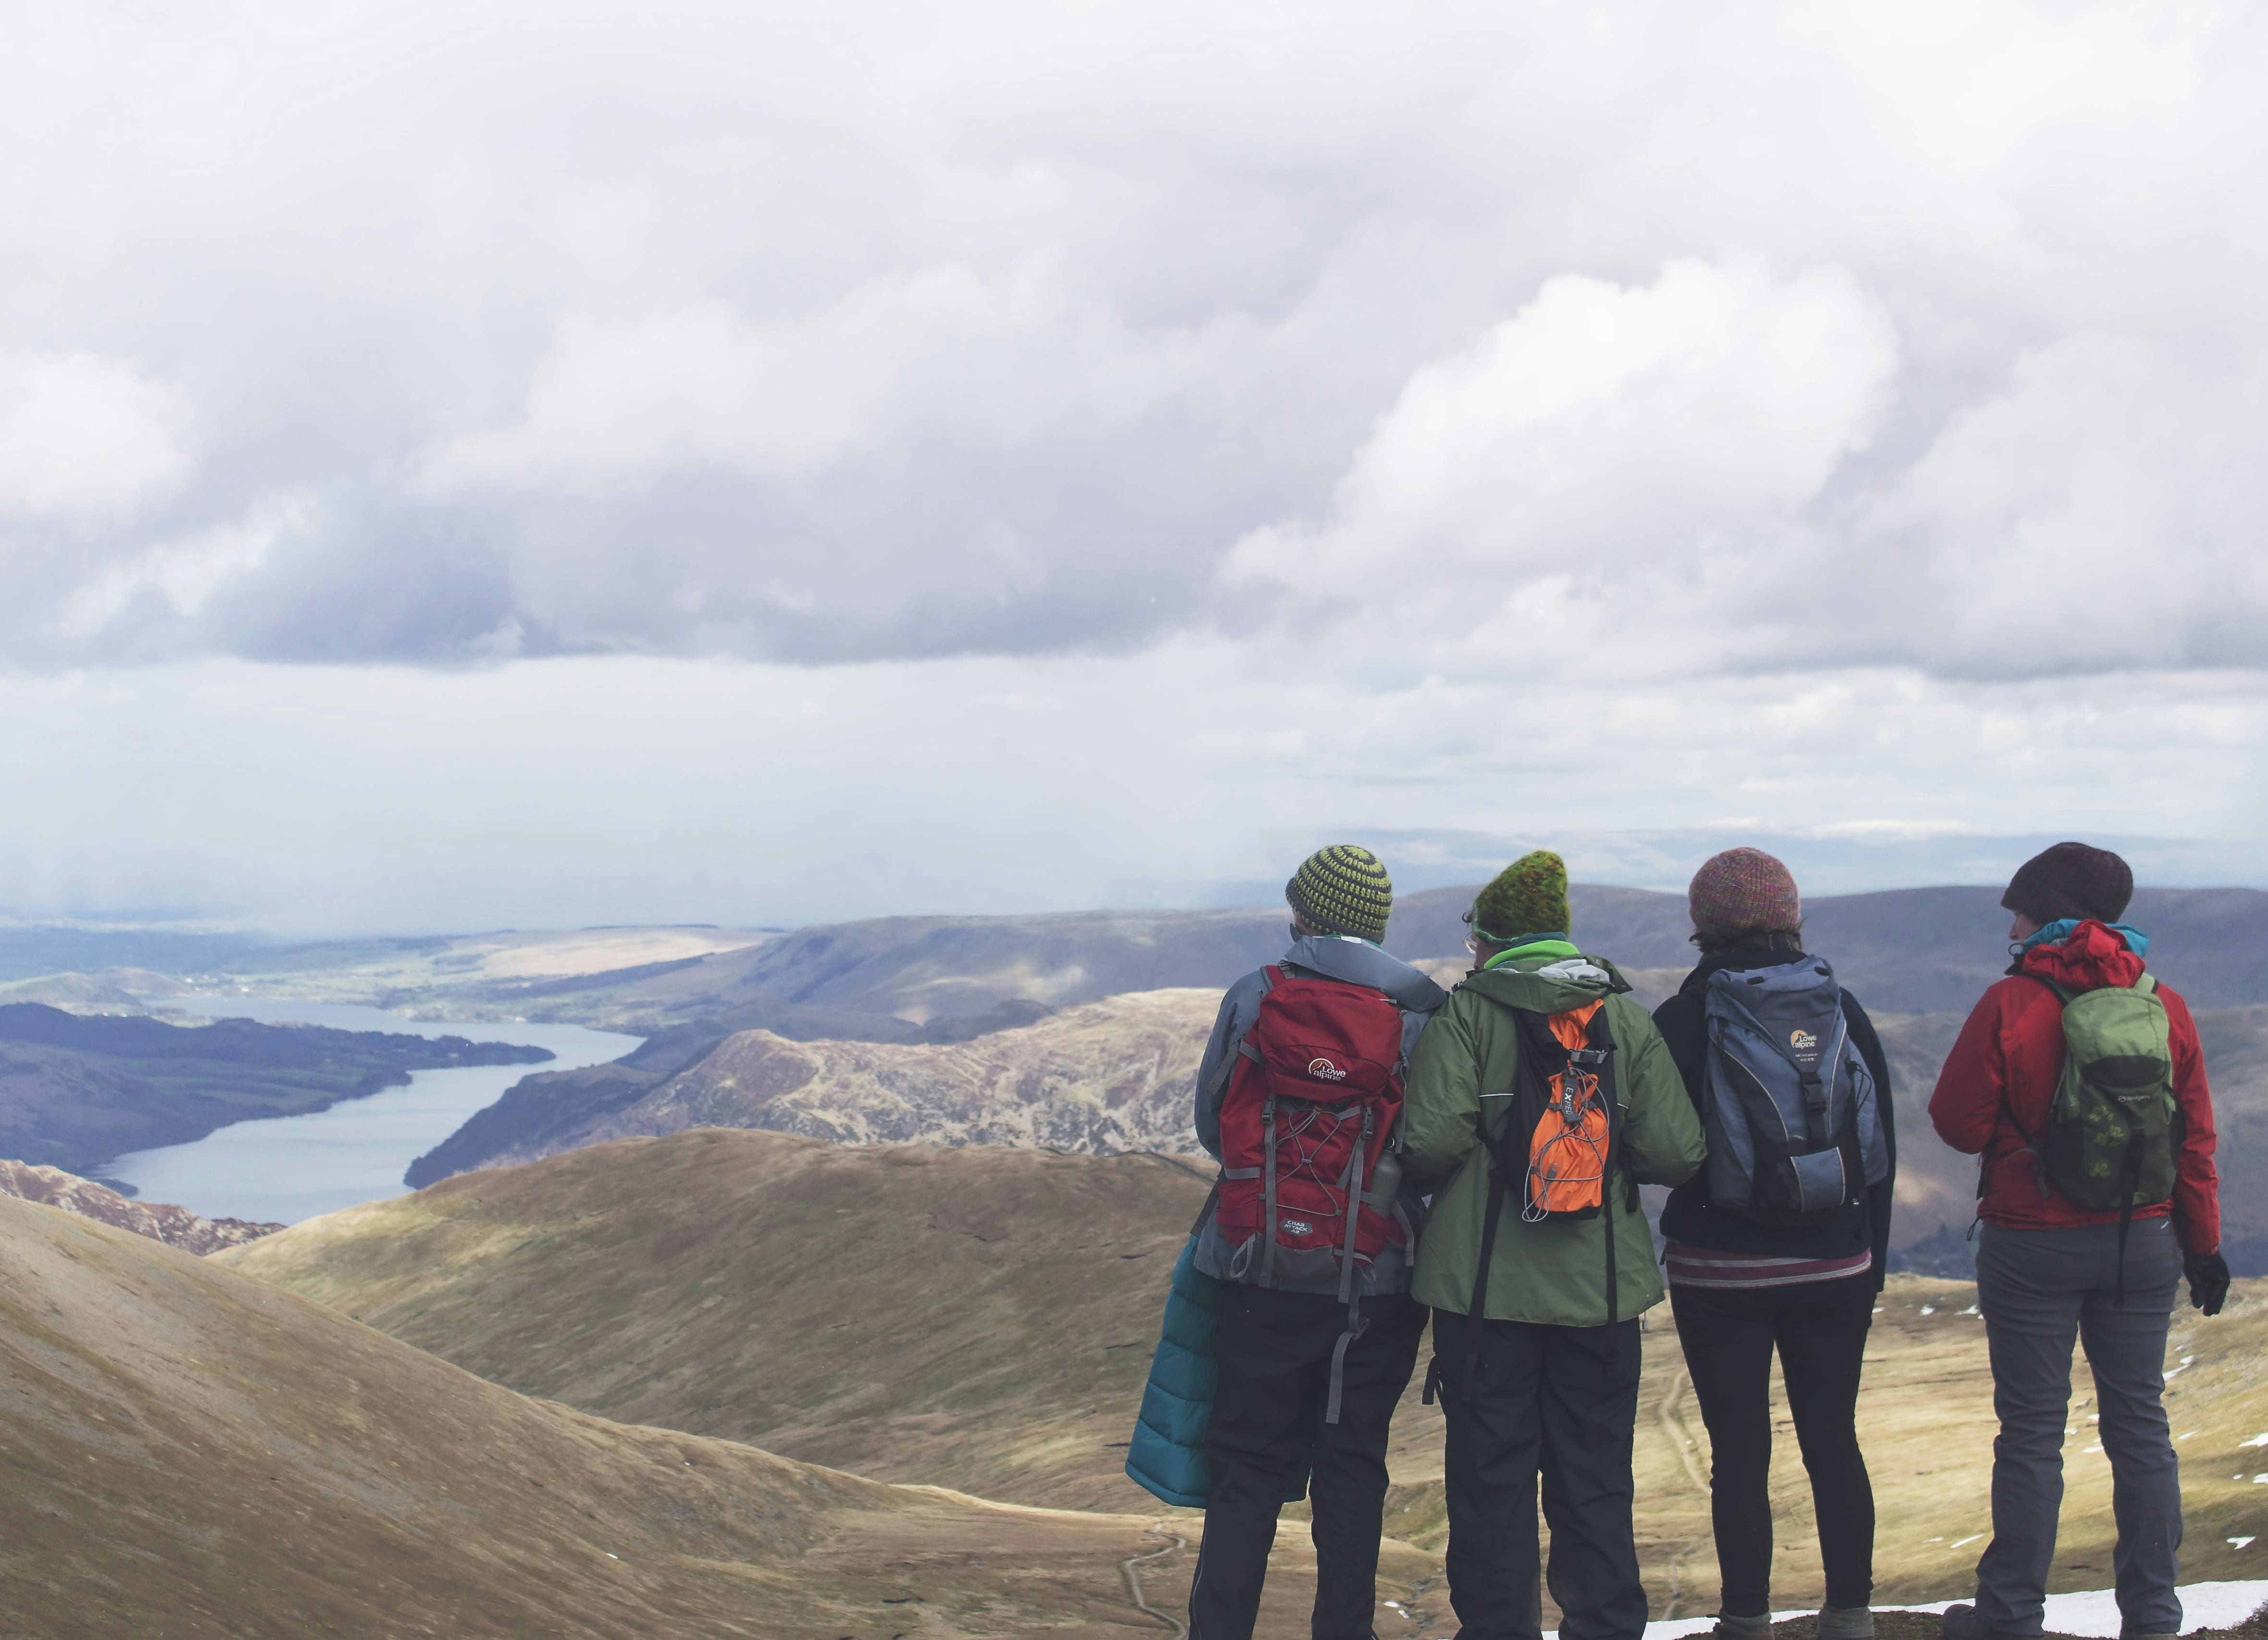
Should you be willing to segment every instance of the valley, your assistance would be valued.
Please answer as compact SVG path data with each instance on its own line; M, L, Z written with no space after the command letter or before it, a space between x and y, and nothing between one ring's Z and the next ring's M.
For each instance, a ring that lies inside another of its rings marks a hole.
M708 1129L583 1148L528 1166L466 1174L416 1195L336 1215L217 1256L225 1266L320 1301L497 1382L600 1415L731 1438L895 1482L939 1483L1021 1504L1130 1513L1151 1504L1119 1472L1167 1275L1206 1183L1176 1158L924 1146L843 1147L790 1136ZM1898 1276L1881 1301L1860 1411L1879 1491L1881 1599L1916 1601L1963 1594L1984 1515L1992 1430L1991 1392L1972 1285ZM2179 1312L2168 1366L2192 1522L2184 1576L2245 1577L2268 1508L2244 1444L2268 1429L2268 1283L2245 1283L2221 1319ZM1712 1610L1705 1446L1664 1305L1649 1314L1637 1469L1642 1561L1657 1615ZM1439 1481L1442 1423L1412 1385L1396 1422L1389 1527L1414 1583L1437 1574L1445 1529ZM2111 1533L2107 1465L2074 1438L2057 1589L2102 1587ZM1782 1405L1773 1486L1782 1546L1777 1599L1795 1606L1820 1592L1807 1492ZM1446 1622L1437 1581L1410 1608Z
M1158 1632L1129 1595L1128 1563L1157 1609L1185 1601L1197 1518L1160 1507L1121 1472L1167 1275L1211 1176L1188 1127L1189 1085L1224 982L1281 947L1278 910L893 920L792 932L618 930L445 942L275 976L409 1007L636 1022L646 1041L618 1061L527 1075L412 1166L419 1190L272 1232L122 1199L96 1183L19 1166L0 1217L15 1298L9 1472L34 1477L2 1511L47 1572L33 1632L67 1632L87 1585L153 1604L99 1614L129 1632L163 1601L184 1634L320 1632L400 1583L415 1587L391 1632L871 1636ZM1881 1600L1940 1600L1966 1592L1989 1471L1992 1402L1972 1288L1957 1279L1895 1276L1878 1315L1861 1416L1877 1470ZM1902 1150L1897 1247L1955 1278L1963 1270L1974 1166L1933 1140L1923 1107L1963 1006L2002 964L1988 891L1951 890L1815 902L1812 928L1875 1015L1894 1066ZM2268 1283L2243 1283L2225 1318L2177 1315L2168 1390L2189 1478L2188 1577L2244 1577L2268 1497L2242 1461L2268 1417ZM2216 1085L2233 1258L2268 1253L2268 998L2205 897L2156 906L2169 977L2188 959ZM1643 1570L1657 1615L1714 1609L1702 1432L1664 1305L1650 1315L1636 1461ZM1439 1416L1411 1387L1396 1423L1381 1633L1447 1634ZM1649 1004L1675 987L1692 960L1678 896L1580 889L1581 943L1613 955ZM2058 1589L2103 1586L2110 1533L2107 1473L2079 1403ZM255 1054L241 1070L211 1055L144 1081L175 1114L289 1097ZM1783 1605L1817 1598L1808 1498L1789 1438L1773 1473ZM1453 982L1465 890L1407 896L1391 938ZM17 1004L0 1011L48 1033L223 1044L233 1031ZM1304 1635L1308 1553L1295 1523L1284 1531L1261 1632ZM117 1568L197 1555L209 1601ZM314 1054L290 1068L321 1098L358 1062ZM68 1550L66 1525L129 1499L123 1519ZM85 1009L127 973L77 976ZM216 1006L189 974L169 1006ZM6 1041L11 1064L63 1047ZM217 1514L196 1491L208 1456Z

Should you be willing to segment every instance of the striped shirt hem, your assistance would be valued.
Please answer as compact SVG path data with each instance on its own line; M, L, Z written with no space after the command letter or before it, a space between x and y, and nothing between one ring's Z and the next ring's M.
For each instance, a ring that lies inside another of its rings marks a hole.
M1755 1289L1781 1287L1845 1278L1871 1271L1874 1261L1871 1247L1845 1256L1821 1259L1771 1254L1749 1254L1697 1247L1672 1240L1666 1244L1662 1261L1670 1284L1699 1289Z

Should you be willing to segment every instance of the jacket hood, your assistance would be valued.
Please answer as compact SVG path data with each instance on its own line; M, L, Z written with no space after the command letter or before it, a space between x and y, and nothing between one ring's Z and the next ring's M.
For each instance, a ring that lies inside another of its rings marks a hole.
M1368 942L1351 936L1313 935L1293 940L1280 962L1339 981L1371 987L1386 993L1405 1010L1413 1012L1432 1012L1447 1001L1447 993L1426 974Z
M1585 955L1568 957L1541 955L1535 957L1517 957L1501 966L1472 974L1462 982L1459 989L1473 990L1501 1004L1547 1014L1563 1011L1631 988L1608 960Z
M2073 991L2134 985L2145 970L2144 960L2129 947L2124 936L2099 921L2091 919L2079 923L2062 940L2036 944L2021 954L2009 971L2043 979Z

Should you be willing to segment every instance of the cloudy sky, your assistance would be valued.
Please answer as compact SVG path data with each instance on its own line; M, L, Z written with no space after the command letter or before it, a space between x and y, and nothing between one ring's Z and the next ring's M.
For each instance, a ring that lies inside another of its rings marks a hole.
M2161 881L2266 880L2268 518L2268 18L2243 4L1294 4L367 3L166 8L82 1L0 7L0 903L28 912L160 906L311 929L815 916L1218 898L1332 835L1373 837L1413 882L1527 840L1561 841L1588 874L1669 881L1719 839L1786 837L1834 886L1993 874L2029 837L2132 838Z

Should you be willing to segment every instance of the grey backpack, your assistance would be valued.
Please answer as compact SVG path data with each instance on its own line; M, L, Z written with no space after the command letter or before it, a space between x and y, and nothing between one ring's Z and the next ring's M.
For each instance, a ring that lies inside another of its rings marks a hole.
M1793 962L1749 970L1719 969L1705 982L1705 1013L1708 1040L1701 1105L1707 1150L1707 1192L1713 1205L1775 1216L1816 1213L1855 1203L1889 1175L1889 1158L1874 1082L1850 1040L1838 985L1827 961L1807 956Z

